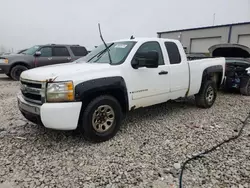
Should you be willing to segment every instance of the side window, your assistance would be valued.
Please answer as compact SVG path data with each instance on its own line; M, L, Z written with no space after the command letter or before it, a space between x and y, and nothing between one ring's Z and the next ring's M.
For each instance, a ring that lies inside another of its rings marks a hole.
M181 58L178 47L177 46L174 42L165 42L165 46L169 57L170 63L171 64L177 64L181 63Z
M53 56L70 56L70 55L67 48L65 47L54 47L53 50Z
M146 42L140 46L136 53L146 52L153 51L157 51L159 55L158 65L164 65L163 57L161 48L159 44L160 43L153 41L155 42Z
M70 47L70 48L75 56L84 56L88 54L88 53L85 47Z
M40 51L41 53L40 57L51 57L52 55L52 48L50 47L43 47L43 49L42 47Z

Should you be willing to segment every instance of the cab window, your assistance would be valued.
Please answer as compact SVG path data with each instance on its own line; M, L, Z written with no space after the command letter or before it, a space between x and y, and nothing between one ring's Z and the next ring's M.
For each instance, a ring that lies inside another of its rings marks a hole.
M40 51L41 53L40 57L51 57L52 55L52 48L50 47L43 47L43 49L42 47Z
M146 42L140 46L136 53L143 53L141 52L146 53L152 51L157 51L159 55L158 65L164 65L164 62L161 48L158 42L154 41L150 42ZM136 54L135 55L136 57Z

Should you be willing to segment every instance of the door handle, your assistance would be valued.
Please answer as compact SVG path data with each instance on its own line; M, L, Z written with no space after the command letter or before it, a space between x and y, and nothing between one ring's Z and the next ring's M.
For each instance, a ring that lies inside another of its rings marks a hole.
M52 60L52 57L51 57L49 58L48 59L48 60Z
M162 75L168 74L168 71L162 71L157 74Z
M71 57L66 58L69 60L71 60Z

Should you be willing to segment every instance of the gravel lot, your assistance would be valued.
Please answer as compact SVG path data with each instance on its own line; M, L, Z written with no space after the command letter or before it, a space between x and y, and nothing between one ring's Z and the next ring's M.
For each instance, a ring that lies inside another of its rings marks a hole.
M210 109L199 109L195 107L193 98L183 101L173 102L139 110L133 113L129 114L117 136L113 139L104 143L94 144L87 142L79 135L72 132L67 132L48 130L27 122L18 111L16 101L16 94L18 90L18 82L11 81L6 77L0 75L0 183L8 184L14 187L103 187L111 188L118 187L169 187L173 188L178 186L178 174L180 165L188 157L214 145L235 134L241 125L240 120L245 118L250 110L250 97L245 97L238 94L226 94L220 93L214 106ZM232 187L239 188L250 187L250 120L241 137L237 140L226 144L204 158L191 162L185 171L183 183L187 188L202 187Z

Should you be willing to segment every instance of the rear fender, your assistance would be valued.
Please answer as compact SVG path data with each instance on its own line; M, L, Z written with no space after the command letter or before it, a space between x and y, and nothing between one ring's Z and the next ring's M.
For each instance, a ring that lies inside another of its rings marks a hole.
M215 82L218 88L219 88L223 81L222 79L223 75L223 66L221 65L217 65L213 66L206 68L203 72L201 86L205 81L210 80L211 80Z

